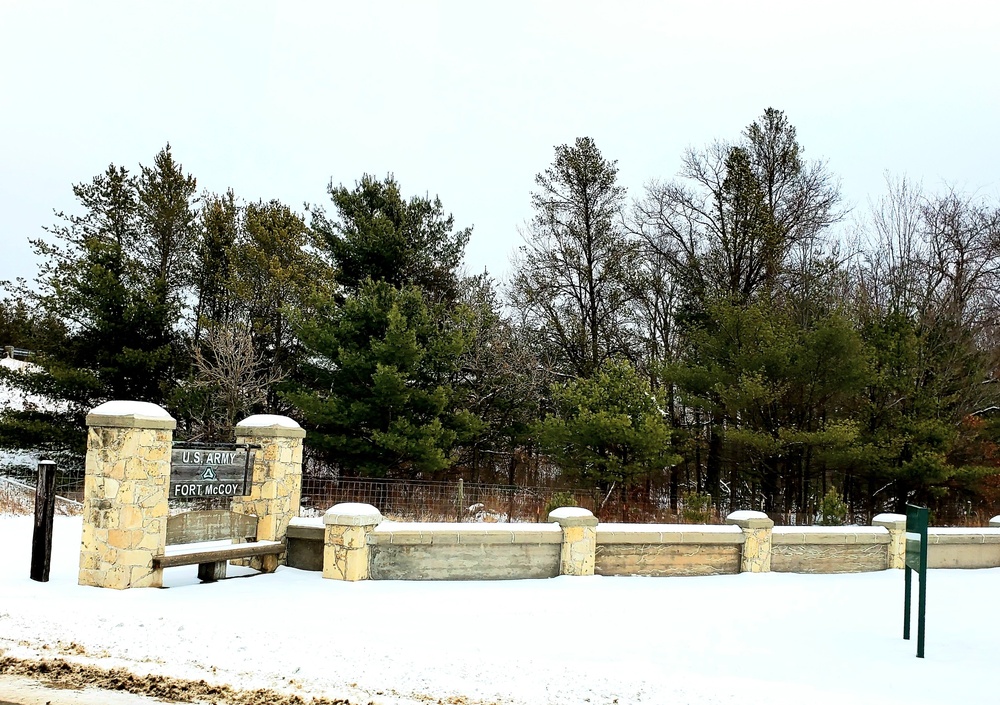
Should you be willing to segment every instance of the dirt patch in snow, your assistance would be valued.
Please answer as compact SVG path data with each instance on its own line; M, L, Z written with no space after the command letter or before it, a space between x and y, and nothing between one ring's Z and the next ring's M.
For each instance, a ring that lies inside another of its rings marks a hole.
M19 659L3 656L0 660L0 674L28 677L41 681L51 687L77 689L91 687L128 692L180 703L213 703L231 705L358 705L347 700L306 697L267 689L239 690L227 685L211 684L203 680L190 680L158 675L136 675L122 668L106 669L91 665L71 663L60 659L46 660Z

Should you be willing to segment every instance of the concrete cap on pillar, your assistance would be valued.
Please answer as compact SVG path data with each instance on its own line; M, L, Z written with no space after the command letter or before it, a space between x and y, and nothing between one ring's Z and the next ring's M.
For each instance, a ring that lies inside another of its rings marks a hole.
M774 528L774 522L763 512L747 510L741 510L730 513L726 518L726 523L732 525L736 525L744 529Z
M87 415L86 422L89 427L139 428L149 429L172 430L176 428L176 422L166 410L159 406L149 402L117 400L104 403L96 407Z
M551 511L548 516L548 521L552 522L556 522L562 527L576 527L578 526L591 527L597 526L598 520L590 511L584 508L576 507L561 507Z
M1000 514L990 519L989 526L995 528L1000 528Z
M872 518L872 526L880 526L888 529L905 530L906 520L906 516L901 514L891 513L881 513Z
M291 438L305 438L306 432L293 419L280 415L261 414L251 416L237 423L235 431L237 436L273 436Z
M375 526L382 522L383 518L379 511L372 505L363 503L339 503L328 509L324 516L324 525L369 526Z

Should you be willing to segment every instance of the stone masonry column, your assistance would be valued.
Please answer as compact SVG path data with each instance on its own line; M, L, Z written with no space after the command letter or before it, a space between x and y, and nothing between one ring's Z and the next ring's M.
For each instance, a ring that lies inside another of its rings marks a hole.
M548 520L559 524L563 532L563 536L560 554L560 575L586 576L594 574L596 554L596 528L599 520L588 510L577 507L560 507L549 513Z
M994 528L1000 528L1000 514L990 519L989 523L989 527Z
M163 553L166 535L167 500L172 432L177 423L163 408L149 402L111 401L94 408L87 416L88 433L83 508L83 525L78 582L82 585L120 589L136 587L161 587L163 570L154 568L153 557Z
M875 516L872 521L872 525L886 528L889 532L890 538L888 548L886 569L903 569L905 565L905 538L906 516L900 514L884 513Z
M726 523L739 526L744 534L744 540L741 563L741 572L749 572L753 573L770 572L771 560L772 532L774 523L764 512L750 511L736 511L727 516Z
M305 432L292 418L276 415L254 415L240 422L235 428L236 442L262 446L254 455L250 493L247 497L235 497L230 506L233 512L258 516L257 540L284 541L289 521L298 514L301 496L302 448ZM234 562L266 572L273 572L285 559L285 554L255 557Z
M330 508L324 515L324 539L323 578L345 581L369 580L370 570L370 552L367 541L368 535L383 519L379 511L372 505L360 503L340 503Z

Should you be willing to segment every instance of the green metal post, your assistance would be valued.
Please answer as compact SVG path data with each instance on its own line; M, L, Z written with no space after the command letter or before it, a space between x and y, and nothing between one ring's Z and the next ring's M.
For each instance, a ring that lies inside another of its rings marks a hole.
M918 604L918 613L917 658L924 658L925 630L928 526L929 512L927 508L907 504L906 509L906 541L904 619L904 639L910 639L912 571L916 571L919 581Z
M904 607L904 615L903 636L904 640L909 640L910 636L911 606L912 571L907 565L904 569L905 576L904 581L905 588Z

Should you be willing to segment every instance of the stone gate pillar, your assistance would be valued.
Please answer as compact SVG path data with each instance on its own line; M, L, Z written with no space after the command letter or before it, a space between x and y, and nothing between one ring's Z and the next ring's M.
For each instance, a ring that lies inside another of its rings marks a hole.
M886 569L905 569L905 544L906 516L901 514L884 513L873 517L872 525L886 528L890 536L890 541L887 548L887 556Z
M745 510L733 512L726 517L726 524L739 526L744 534L744 541L741 562L741 572L770 572L771 561L772 533L774 522L763 512Z
M162 583L162 569L153 568L153 556L162 554L165 543L172 432L177 423L163 408L147 402L111 401L96 407L87 415L88 434L83 509L83 529L78 583L84 585L121 589L136 587L159 587Z
M561 507L551 511L548 516L549 522L557 522L562 529L563 537L560 552L560 575L568 575L581 576L594 575L596 556L596 528L599 520L588 510L576 507Z
M368 535L383 519L379 511L373 506L361 503L343 503L332 506L324 515L324 545L323 578L347 581L369 580L370 575L370 551L368 545Z
M231 511L258 516L257 540L284 541L290 519L298 515L301 496L302 449L305 432L295 421L285 416L271 415L254 415L240 422L235 428L236 442L261 445L255 456L249 496L234 498ZM285 560L285 553L279 557L272 555L245 559L239 563L270 573Z

